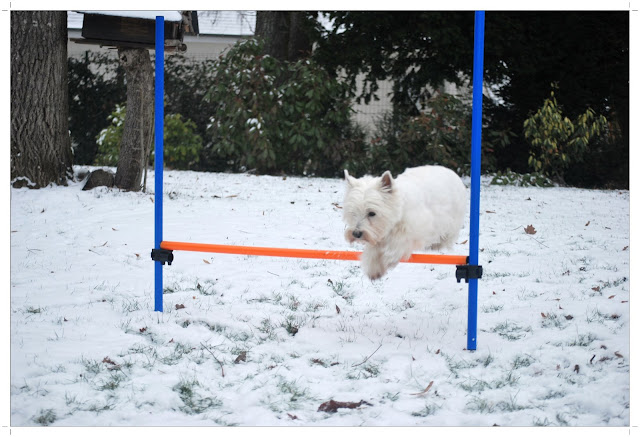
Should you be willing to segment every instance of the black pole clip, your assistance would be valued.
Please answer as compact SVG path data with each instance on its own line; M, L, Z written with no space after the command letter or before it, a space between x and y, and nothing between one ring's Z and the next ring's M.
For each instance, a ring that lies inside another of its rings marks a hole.
M470 279L481 279L483 272L482 266L478 265L471 265L467 264L465 265L456 265L456 279L459 284L463 278L467 284Z
M172 250L162 249L157 249L153 248L151 252L151 256L152 260L160 262L164 265L166 261L170 266L174 258Z

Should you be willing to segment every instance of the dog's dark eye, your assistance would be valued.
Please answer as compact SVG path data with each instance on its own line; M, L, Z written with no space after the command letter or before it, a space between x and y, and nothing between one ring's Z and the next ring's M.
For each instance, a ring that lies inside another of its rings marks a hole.
M374 217L376 214L376 213L372 211L368 213L369 218L370 217Z

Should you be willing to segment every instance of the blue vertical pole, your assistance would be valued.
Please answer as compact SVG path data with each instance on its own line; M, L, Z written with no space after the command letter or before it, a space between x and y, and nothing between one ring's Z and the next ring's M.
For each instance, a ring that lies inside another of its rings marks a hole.
M155 45L155 198L154 202L155 206L155 242L154 247L159 250L163 237L163 149L164 89L164 16L156 16L156 22ZM163 312L163 263L155 260L155 311Z
M469 264L477 267L479 260L479 231L480 197L481 147L483 80L484 32L485 11L475 11L474 40L473 87L472 120L471 169L471 194L470 217L470 243ZM468 327L467 350L476 350L477 340L477 311L478 289L478 279L470 278L468 284L469 288L468 305Z

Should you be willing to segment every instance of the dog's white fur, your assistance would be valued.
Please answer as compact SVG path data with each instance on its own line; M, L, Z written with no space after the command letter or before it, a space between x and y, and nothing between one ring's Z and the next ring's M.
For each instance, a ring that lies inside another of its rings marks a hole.
M361 265L366 275L373 280L378 279L402 260L407 259L415 250L450 248L457 238L466 214L467 199L466 188L456 173L449 169L439 166L424 166L407 169L394 180L389 170L380 177L365 176L359 179L353 178L345 169L346 191L343 206L343 218L346 224L345 238L349 243L359 242L365 245L361 259Z

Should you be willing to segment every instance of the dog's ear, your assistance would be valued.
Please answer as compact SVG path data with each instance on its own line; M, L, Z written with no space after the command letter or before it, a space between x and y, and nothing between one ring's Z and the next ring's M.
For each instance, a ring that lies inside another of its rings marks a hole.
M344 171L345 179L349 187L353 187L356 183L357 180L349 175L348 171L345 169Z
M385 171L381 178L381 190L384 192L391 193L393 190L393 179L392 175L390 171Z

